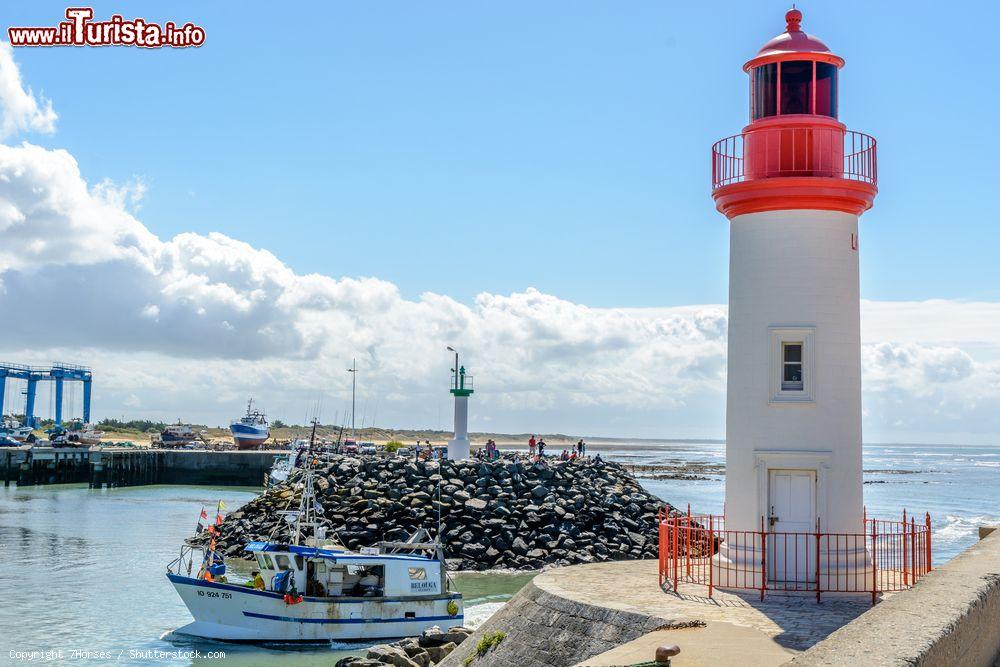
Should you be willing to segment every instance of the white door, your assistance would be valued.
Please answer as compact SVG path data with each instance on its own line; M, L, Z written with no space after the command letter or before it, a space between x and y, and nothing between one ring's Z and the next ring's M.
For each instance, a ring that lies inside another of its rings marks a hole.
M816 520L816 472L812 470L773 470L769 471L768 507L769 511L768 520L772 534L768 536L768 581L777 584L784 581L791 588L797 588L795 584L815 582L816 550L815 540Z

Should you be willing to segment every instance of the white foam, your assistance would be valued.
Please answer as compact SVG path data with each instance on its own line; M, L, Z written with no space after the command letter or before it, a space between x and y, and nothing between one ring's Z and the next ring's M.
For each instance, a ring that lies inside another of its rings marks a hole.
M496 602L492 603L479 604L471 606L467 606L464 611L464 626L474 629L478 627L504 606L505 602Z
M981 515L970 517L947 515L946 519L947 523L939 529L934 531L934 539L947 543L951 543L966 539L975 534L980 526L1000 524L1000 517L989 515Z

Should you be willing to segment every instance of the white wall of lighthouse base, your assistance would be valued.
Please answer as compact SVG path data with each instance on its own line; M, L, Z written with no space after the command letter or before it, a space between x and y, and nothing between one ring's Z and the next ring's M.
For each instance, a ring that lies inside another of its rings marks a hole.
M471 442L466 438L462 439L453 439L449 441L447 446L448 448L447 453L449 460L462 460L470 458Z
M851 534L863 532L861 415L860 298L858 250L858 217L850 213L816 210L780 210L734 216L730 225L730 276L727 389L726 490L726 530L761 531L760 518L771 516L770 471L814 471L816 479L814 493L815 515L807 530L818 520L821 532ZM803 343L804 387L799 391L784 390L781 381L781 345L785 340Z

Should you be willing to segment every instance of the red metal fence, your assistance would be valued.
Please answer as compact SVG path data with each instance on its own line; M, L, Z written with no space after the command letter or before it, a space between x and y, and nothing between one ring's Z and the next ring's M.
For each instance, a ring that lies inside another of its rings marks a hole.
M768 178L804 176L814 176L846 179L877 185L876 141L872 136L858 132L831 127L806 126L756 129L720 140L712 147L712 190L735 183Z
M874 605L880 592L898 591L910 587L931 569L931 529L929 513L920 525L904 511L902 522L863 518L863 533L834 533L821 531L818 520L815 532L775 532L767 530L762 516L759 530L729 530L723 517L710 515L691 515L689 508L686 516L659 515L659 576L661 588L666 582L676 593L680 582L708 586L708 596L712 597L714 588L759 590L762 600L768 590L814 592L818 602L823 592L870 593Z

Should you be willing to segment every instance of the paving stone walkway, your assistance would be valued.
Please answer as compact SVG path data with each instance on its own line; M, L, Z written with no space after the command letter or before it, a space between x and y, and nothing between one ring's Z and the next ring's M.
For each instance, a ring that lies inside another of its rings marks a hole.
M720 622L755 629L781 646L794 651L805 650L872 607L870 596L825 594L818 604L813 594L793 594L769 593L762 602L757 592L715 590L711 599L707 597L707 587L687 584L681 585L677 593L659 589L656 560L605 563L556 569L540 574L534 581L535 585L548 592L582 603L659 617L668 623L695 620Z

